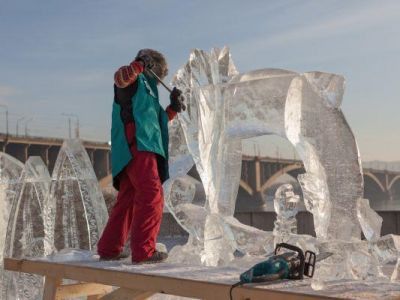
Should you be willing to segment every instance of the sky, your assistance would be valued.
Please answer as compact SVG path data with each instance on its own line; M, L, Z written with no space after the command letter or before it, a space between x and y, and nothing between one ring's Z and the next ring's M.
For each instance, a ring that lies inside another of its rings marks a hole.
M5 132L5 104L9 112L9 131L14 134L18 123L19 133L37 136L68 137L68 118L62 114L73 114L79 118L81 135L84 139L106 141L110 139L111 106L113 99L113 74L118 67L129 63L140 48L154 48L165 54L169 63L170 75L167 80L186 62L192 48L209 50L213 47L229 46L235 63L240 73L263 68L279 68L302 72L315 70L341 74L346 78L346 89L342 109L356 136L362 159L391 161L400 160L400 99L399 95L400 43L400 1L334 0L227 1L179 1L87 0L73 1L41 0L0 0L0 131ZM254 150L262 155L290 155L293 151L288 143L278 138L263 137L245 142L245 151L250 153ZM161 93L163 106L167 104L167 93Z

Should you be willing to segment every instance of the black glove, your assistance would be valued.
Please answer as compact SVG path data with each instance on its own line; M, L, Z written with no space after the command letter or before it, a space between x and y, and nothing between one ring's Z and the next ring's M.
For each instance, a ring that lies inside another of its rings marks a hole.
M152 57L146 54L142 54L144 55L137 56L135 59L135 61L141 62L143 65L144 69L148 69L148 70L152 69L154 65L154 61L153 61Z
M182 91L174 87L170 95L170 106L172 110L179 113L183 110L184 112L186 109L186 105L185 107L184 100L185 100L182 94Z

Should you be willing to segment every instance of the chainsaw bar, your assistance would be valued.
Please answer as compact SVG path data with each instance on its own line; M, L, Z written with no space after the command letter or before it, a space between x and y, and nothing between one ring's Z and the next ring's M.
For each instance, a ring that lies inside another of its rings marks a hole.
M316 262L322 261L329 257L333 255L333 253L329 252L325 252L318 254L316 257Z

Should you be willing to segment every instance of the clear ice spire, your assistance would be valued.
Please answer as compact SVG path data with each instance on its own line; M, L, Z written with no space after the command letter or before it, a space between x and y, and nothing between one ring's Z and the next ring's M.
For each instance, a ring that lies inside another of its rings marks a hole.
M9 155L3 152L0 152L0 222L0 288L2 293L5 288L4 283L4 279L5 273L3 267L3 254L5 250L5 245L7 232L7 228L10 214L12 209L13 204L17 197L17 192L19 189L20 183L20 178L22 171L24 167L23 163Z
M40 157L33 156L28 159L23 170L18 187L16 190L17 197L13 203L8 224L6 242L4 253L5 257L21 258L26 257L42 257L50 254L53 250L53 234L51 231L52 225L46 222L54 222L53 218L48 219L44 218L48 213L48 194L51 179L46 166ZM43 277L37 275L11 272L7 272L3 278L4 280L3 299L40 299L42 294Z
M55 208L54 244L57 250L68 248L74 248L90 250L95 250L97 242L108 218L108 215L104 199L102 194L89 157L85 149L79 140L66 140L61 148L56 161L52 177L49 200Z

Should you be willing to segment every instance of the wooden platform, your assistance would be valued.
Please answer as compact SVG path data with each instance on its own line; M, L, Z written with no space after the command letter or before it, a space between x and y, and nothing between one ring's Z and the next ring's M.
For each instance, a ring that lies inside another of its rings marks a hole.
M223 268L213 272L215 268L180 266L167 264L151 265L134 266L117 262L80 261L59 263L39 260L11 259L6 258L3 265L6 270L36 274L45 276L44 300L62 299L72 297L86 296L91 300L97 299L112 300L145 299L156 293L160 293L200 299L229 299L231 285L237 280L238 275L228 268ZM246 286L236 287L233 291L233 299L251 300L256 299L300 300L335 299L332 297L268 289L266 286ZM81 282L77 284L62 285L62 279L69 279Z

